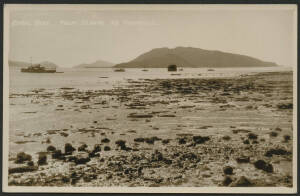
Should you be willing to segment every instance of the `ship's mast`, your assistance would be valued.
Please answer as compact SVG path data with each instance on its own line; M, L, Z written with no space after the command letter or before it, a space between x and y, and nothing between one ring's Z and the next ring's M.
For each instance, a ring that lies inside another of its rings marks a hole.
M32 67L32 57L30 57L30 62Z

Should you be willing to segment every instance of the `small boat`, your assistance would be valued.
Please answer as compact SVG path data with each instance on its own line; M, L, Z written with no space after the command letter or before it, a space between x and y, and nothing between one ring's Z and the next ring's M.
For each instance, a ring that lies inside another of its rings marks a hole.
M168 71L177 71L177 66L173 64L168 66Z
M116 72L125 72L125 69L121 68L113 70Z
M35 65L32 65L26 68L21 68L21 72L36 73L56 73L56 68L52 69L47 69L39 64Z
M142 71L149 71L147 69L143 69Z
M216 71L213 69L209 69L206 71Z
M179 71L183 71L183 68L180 68Z

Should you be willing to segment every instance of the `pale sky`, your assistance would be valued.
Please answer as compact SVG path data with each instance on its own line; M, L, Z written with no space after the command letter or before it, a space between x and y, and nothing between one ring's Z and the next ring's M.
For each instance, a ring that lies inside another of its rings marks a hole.
M33 62L50 61L62 67L68 67L84 63L89 63L99 60L103 60L118 63L129 61L141 54L154 48L165 47L173 48L179 46L193 47L248 55L262 60L274 62L280 65L296 66L296 25L295 9L282 9L286 7L277 6L274 10L262 5L257 9L245 9L246 5L240 9L230 9L230 5L225 6L226 10L219 7L214 7L207 9L202 9L201 5L195 5L185 6L183 10L179 5L174 9L152 9L146 6L140 10L136 7L130 10L122 9L101 9L101 5L91 5L92 10L78 6L73 9L67 9L67 7L60 7L60 9L25 9L11 10L9 15L10 33L10 41L9 60L29 61L32 56Z

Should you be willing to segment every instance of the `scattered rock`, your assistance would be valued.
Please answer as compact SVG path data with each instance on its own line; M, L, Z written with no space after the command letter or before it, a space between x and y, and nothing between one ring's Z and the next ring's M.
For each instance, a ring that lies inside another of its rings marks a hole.
M284 104L279 104L277 105L278 109L293 109L293 104L291 103L285 103L287 104L282 103Z
M64 137L68 137L70 135L67 133L61 132L60 135Z
M196 144L200 144L204 143L209 140L210 140L210 138L206 136L202 137L203 136L193 136L193 140Z
M282 130L282 129L278 127L274 129L276 130L275 131L281 132Z
M149 144L154 144L154 143L157 139L157 137L153 137L149 138L145 138L145 142Z
M252 140L255 140L259 137L257 135L253 133L249 133L248 136L248 138Z
M222 184L225 186L229 186L232 182L233 180L228 176L226 176L223 181Z
M64 155L62 154L61 150L56 150L52 153L52 157L53 159L57 159L61 160L65 159Z
M47 147L47 151L49 152L53 152L57 149L53 146L51 145Z
M75 164L77 165L82 164L84 164L90 161L91 160L89 156L89 154L85 153L84 154L80 154L76 156L75 160Z
M258 169L265 171L269 173L272 173L273 172L273 168L272 164L267 163L263 160L259 160L255 162L254 161L254 166Z
M127 146L126 148L126 141L122 140L118 140L114 143L122 149L120 150L126 150Z
M112 149L108 146L105 146L104 149L104 151L110 151Z
M19 152L21 153L18 153L16 158L15 163L20 164L24 163L26 161L31 161L32 160L32 156L23 152Z
M9 174L17 173L32 172L37 170L39 168L36 166L21 166L23 167L9 168Z
M244 140L243 143L246 144L250 144L249 140L247 139L248 140Z
M252 182L250 180L243 176L242 176L235 181L230 184L231 187L247 187L252 186Z
M132 113L130 114L126 117L131 118L151 118L154 116L150 114L140 114Z
M89 156L90 158L95 157L100 157L100 153L98 152L101 152L101 148L100 144L95 144L93 149L90 153L89 151Z
M188 161L186 160L191 161L196 163L200 162L200 158L195 154L191 152L189 153L184 153L180 158L180 160L184 161Z
M269 133L271 137L277 137L278 135L278 133L276 132L271 132Z
M284 138L284 142L287 142L291 140L291 136L289 135L284 135L283 138Z
M47 163L47 155L42 153L40 153L38 159L38 165L46 165Z
M78 151L87 151L87 147L88 147L86 144L82 144L79 148L78 146Z
M107 138L105 138L100 141L103 143L109 143L111 141Z
M227 166L224 168L223 169L224 174L229 175L233 175L233 168L231 166Z
M236 159L237 163L249 163L250 161L250 157L240 157Z
M162 141L163 144L168 144L170 141L170 139L165 139L163 140Z
M134 141L137 142L144 142L145 140L145 138L135 138Z
M223 140L227 141L231 140L231 137L226 135L226 136L223 137Z
M77 150L69 143L66 143L65 146L65 153L66 155L70 155L74 152L73 151Z
M164 115L159 115L159 117L176 117L176 115L168 114L162 114Z
M55 134L60 131L58 130L47 130L47 134L52 135L53 134Z
M268 150L265 154L266 157L272 157L274 155L289 155L292 153L288 151L284 150L286 149L281 149L279 148L277 149L272 149Z
M186 139L184 138L180 138L178 142L180 144L186 144Z

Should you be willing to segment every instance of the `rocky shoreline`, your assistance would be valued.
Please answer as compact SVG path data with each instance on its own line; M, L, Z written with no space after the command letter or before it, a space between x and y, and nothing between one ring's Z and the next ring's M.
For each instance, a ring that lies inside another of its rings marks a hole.
M10 124L10 145L8 182L10 186L158 186L233 186L292 186L292 145L293 137L292 122L293 100L293 87L292 72L272 72L229 78L213 78L151 79L131 80L110 90L81 90L68 87L57 89L35 89L27 93L10 93L10 109L28 117L24 119L12 116Z

